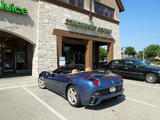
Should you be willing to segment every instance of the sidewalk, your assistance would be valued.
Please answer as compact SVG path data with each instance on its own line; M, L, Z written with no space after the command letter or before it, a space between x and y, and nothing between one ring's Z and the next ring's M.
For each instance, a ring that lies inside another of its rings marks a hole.
M21 77L4 78L0 78L0 89L7 88L15 86L22 86L26 85L37 84L37 79L31 76L23 76Z

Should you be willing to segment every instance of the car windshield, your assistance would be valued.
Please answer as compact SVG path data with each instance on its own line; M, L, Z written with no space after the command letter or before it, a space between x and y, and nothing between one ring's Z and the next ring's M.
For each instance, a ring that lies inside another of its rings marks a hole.
M135 60L137 61L134 61L134 64L137 66L146 66L147 64L139 60Z

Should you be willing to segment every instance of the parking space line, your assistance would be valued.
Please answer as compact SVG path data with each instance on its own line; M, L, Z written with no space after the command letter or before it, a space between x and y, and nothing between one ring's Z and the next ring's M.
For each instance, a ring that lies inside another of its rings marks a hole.
M141 101L131 98L127 97L124 97L127 99L131 101L132 101L142 104L155 108L158 106L151 104Z
M67 118L66 118L59 113L54 109L42 100L28 89L26 87L22 87L25 91L33 97L43 105L47 108L58 117L62 120L67 120Z
M16 82L14 83L8 83L2 84L4 83L0 84L0 88L2 86L3 87L4 86L11 85L15 85L16 86L18 84L34 84L36 82L19 82L21 83Z
M153 84L148 85L150 84L149 83L147 84L136 83L134 82L125 81L124 83L136 85L147 87L150 87L155 88L160 90L160 87L158 87Z
M5 90L14 89L24 87L28 87L38 85L36 84L31 84L27 85L21 85L13 86L1 88L0 87L0 91Z

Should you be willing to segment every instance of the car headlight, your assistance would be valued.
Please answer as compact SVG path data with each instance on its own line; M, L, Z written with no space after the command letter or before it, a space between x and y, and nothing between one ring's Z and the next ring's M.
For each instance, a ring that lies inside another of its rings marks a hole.
M158 73L160 74L160 70Z

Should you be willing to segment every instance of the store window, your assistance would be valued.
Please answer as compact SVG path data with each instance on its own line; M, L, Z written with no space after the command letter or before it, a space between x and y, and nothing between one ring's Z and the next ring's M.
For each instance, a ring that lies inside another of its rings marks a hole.
M96 2L94 2L94 7L95 13L112 19L114 18L114 9L108 7L100 3Z
M84 0L60 0L66 3L70 4L74 6L76 6L80 8L84 8Z
M69 0L69 2L71 5L75 5L75 0Z
M78 7L83 8L84 8L84 0L78 0Z
M11 34L4 32L0 31L0 77L6 76L23 75L31 75L32 71L32 67L33 51L33 45L23 39L20 38Z

